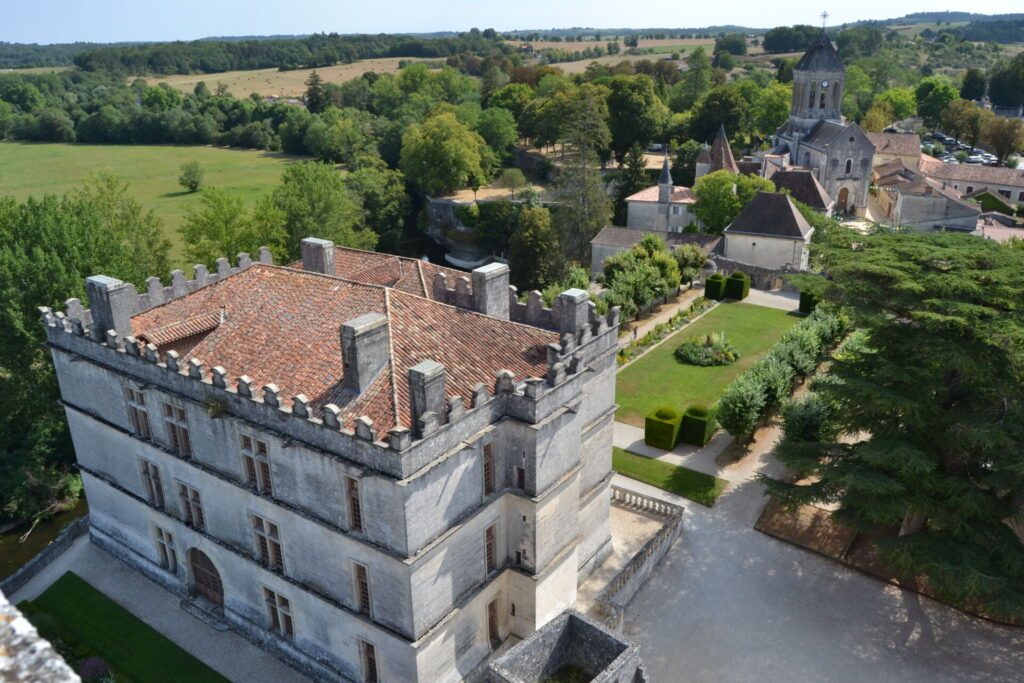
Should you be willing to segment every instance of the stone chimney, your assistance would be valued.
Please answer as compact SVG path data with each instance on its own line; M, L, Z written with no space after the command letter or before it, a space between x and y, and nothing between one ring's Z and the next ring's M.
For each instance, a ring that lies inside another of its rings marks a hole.
M91 309L93 333L102 340L108 330L114 330L120 338L132 335L131 318L138 306L138 296L133 285L105 275L96 275L86 278L86 287Z
M387 364L390 357L389 328L387 316L379 313L368 313L342 324L340 332L343 367L342 387L361 393L365 391ZM303 245L305 253L305 239Z
M334 243L329 240L310 237L302 240L300 244L303 270L313 272L330 275L336 275L334 252Z
M433 360L426 360L409 369L409 390L414 431L420 436L424 436L423 423L431 420L431 415L436 423L443 423L446 411L445 376L445 367Z
M559 312L557 321L560 333L566 333L575 334L579 330L589 324L589 293L581 289L573 288L563 292L558 296Z
M472 271L472 289L473 309L478 312L505 320L509 320L509 295L508 295L510 272L508 265L497 263L492 263Z

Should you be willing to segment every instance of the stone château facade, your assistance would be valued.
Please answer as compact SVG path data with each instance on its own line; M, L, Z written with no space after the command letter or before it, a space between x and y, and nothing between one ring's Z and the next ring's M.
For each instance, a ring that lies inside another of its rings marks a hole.
M306 239L300 264L274 266L266 249L256 263L243 253L234 267L222 258L215 274L199 266L192 281L176 270L168 287L151 277L146 292L102 274L88 278L89 309L73 298L64 313L43 309L43 319L89 504L91 540L165 587L318 680L455 681L483 673L492 650L512 635L522 639L576 603L576 583L611 552L609 517L617 312L599 317L584 290L568 290L547 309L536 292L520 304L503 265L485 266L468 276L417 261L338 248L325 240Z

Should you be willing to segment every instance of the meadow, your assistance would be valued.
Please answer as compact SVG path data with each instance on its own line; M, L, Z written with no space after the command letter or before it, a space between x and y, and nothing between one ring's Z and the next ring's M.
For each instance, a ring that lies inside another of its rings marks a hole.
M179 168L184 162L197 161L205 171L204 186L221 186L250 204L270 192L279 182L284 165L301 157L269 152L198 146L98 145L0 142L0 195L11 195L20 200L46 194L62 194L77 187L86 176L98 172L112 173L129 184L130 191L143 206L152 210L163 221L167 236L172 242L172 260L178 265L184 265L182 242L178 231L189 208L197 206L202 193L187 193L178 183Z
M262 96L293 97L301 96L305 90L305 83L313 69L302 69L283 71L273 68L254 70L244 70L214 73L142 77L151 85L164 82L182 92L191 93L199 81L204 81L212 92L218 83L224 83L233 95L240 98L256 93ZM325 82L341 83L361 77L364 72L387 73L398 73L400 62L419 61L444 61L394 57L370 59L315 69ZM132 76L128 82L137 78Z

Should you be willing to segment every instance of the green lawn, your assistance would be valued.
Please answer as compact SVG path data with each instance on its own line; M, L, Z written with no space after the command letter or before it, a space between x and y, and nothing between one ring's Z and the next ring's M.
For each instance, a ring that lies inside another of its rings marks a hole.
M706 506L711 507L728 484L725 480L679 466L675 466L661 461L633 454L618 447L613 447L613 470L625 476L649 484L689 499Z
M797 322L800 318L784 311L740 302L719 304L699 320L683 329L644 356L624 367L618 374L616 397L619 407L616 417L618 421L642 427L647 414L664 405L683 410L692 403L702 403L709 406L716 402L726 386L774 345L786 329ZM685 364L675 358L674 351L688 336L724 332L728 341L735 346L741 355L739 360L728 366L702 367Z
M116 673L119 681L129 680L140 683L223 682L224 678L114 602L73 573L67 572L34 601L18 605L46 639L61 639L80 657L98 656L103 658Z
M167 234L173 245L172 257L177 266L184 265L181 239L178 230L188 209L198 203L201 193L186 193L178 184L179 167L187 161L198 161L205 171L204 184L222 186L248 203L253 203L278 184L285 164L299 157L277 153L199 146L98 145L0 142L0 195L12 195L19 199L47 194L62 194L78 186L83 178L94 172L111 172L130 184L130 191L146 208L150 208L163 220Z

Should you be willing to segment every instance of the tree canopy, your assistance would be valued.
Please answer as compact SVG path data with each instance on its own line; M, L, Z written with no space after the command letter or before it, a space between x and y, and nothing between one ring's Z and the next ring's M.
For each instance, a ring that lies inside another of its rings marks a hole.
M454 114L446 112L432 116L422 124L412 125L402 138L401 167L407 178L429 195L440 195L468 186L472 183L482 184L489 178L493 159L493 155L482 137L456 118Z

